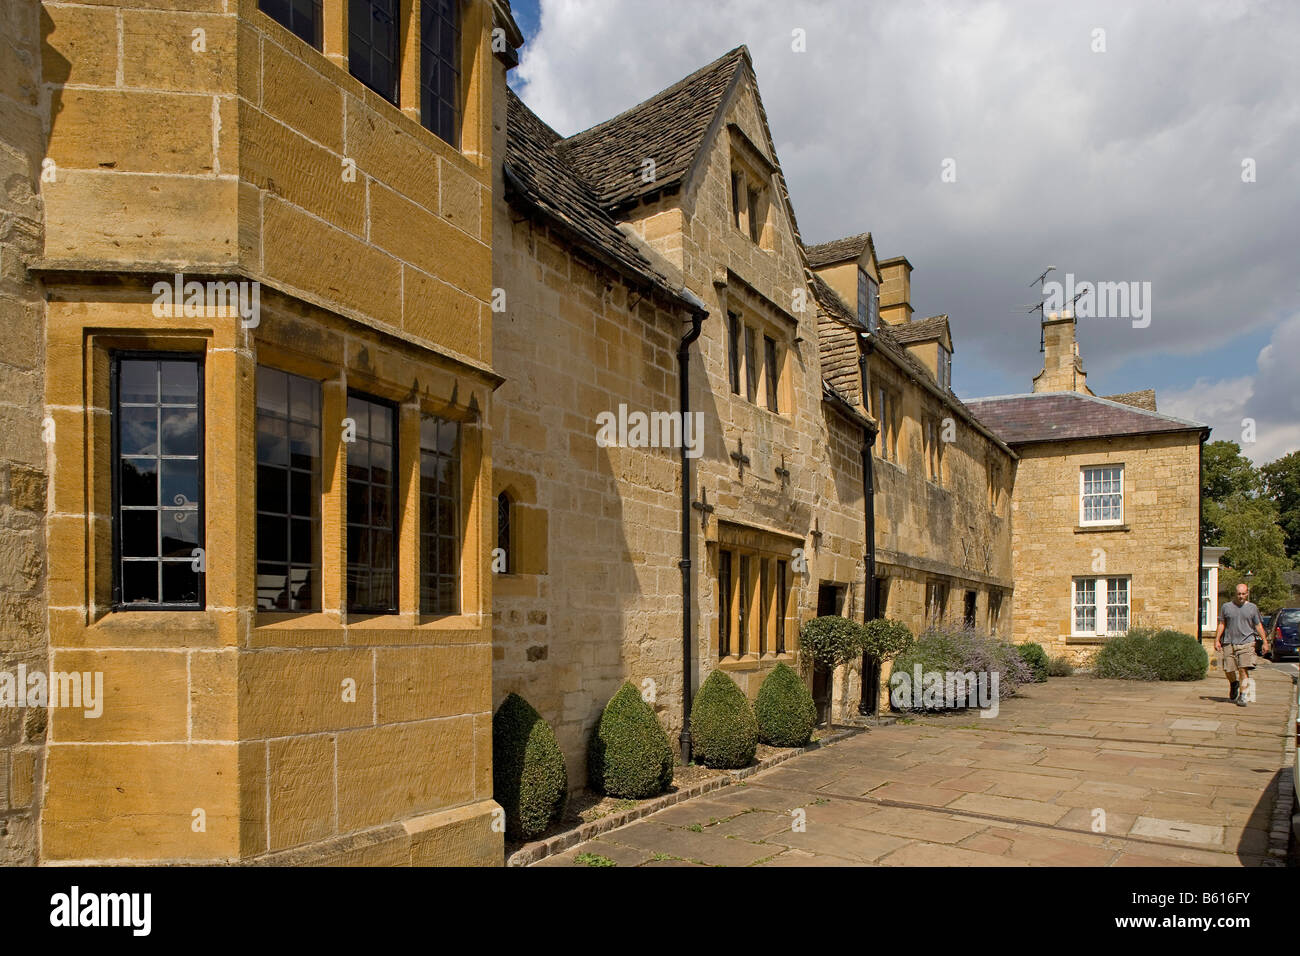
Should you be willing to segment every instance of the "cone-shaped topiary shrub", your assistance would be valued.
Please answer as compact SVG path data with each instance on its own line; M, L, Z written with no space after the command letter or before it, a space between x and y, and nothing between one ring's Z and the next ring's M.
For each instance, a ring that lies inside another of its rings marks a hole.
M494 797L505 811L507 836L512 839L531 839L541 834L562 815L568 793L568 781L565 761L552 728L528 702L512 692L505 699L493 718L493 775Z
M624 798L639 799L660 794L672 784L674 755L667 737L649 704L643 700L631 682L624 684L606 706L593 732L588 755L588 773L591 787L607 795Z
M758 726L754 711L746 695L730 677L719 669L715 669L701 687L691 709L691 732L695 754L707 767L731 769L745 767L754 759L758 740Z
M795 671L783 663L779 663L763 682L757 696L754 708L761 740L767 744L780 747L803 747L809 742L817 717L816 707L808 687Z

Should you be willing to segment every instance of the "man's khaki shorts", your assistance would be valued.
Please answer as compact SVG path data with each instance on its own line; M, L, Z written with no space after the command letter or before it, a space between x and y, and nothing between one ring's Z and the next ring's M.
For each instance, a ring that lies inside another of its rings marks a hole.
M1221 663L1225 674L1233 673L1241 669L1255 667L1257 663L1253 641L1241 644L1223 644L1221 654Z

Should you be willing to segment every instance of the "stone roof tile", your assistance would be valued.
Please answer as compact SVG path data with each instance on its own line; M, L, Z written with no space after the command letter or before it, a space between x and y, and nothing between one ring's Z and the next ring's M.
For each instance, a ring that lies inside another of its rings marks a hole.
M575 170L591 185L603 205L610 209L683 182L719 107L740 68L750 60L747 48L742 45L624 113L565 139L558 148ZM655 177L645 182L642 164L647 158L655 161Z

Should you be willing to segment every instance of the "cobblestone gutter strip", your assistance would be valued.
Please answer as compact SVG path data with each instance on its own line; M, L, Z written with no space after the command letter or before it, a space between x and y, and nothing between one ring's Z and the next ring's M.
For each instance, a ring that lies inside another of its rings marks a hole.
M1276 799L1270 828L1268 857L1263 864L1267 866L1285 866L1291 835L1291 818L1293 813L1297 782L1294 778L1296 745L1295 730L1297 715L1297 696L1292 692L1290 710L1285 734L1284 765L1278 777ZM1293 690L1296 681L1293 677Z
M524 845L506 860L506 867L519 867L531 865L602 834L692 798L721 789L801 754L813 751L863 732L863 728L850 727L841 729L803 748L795 749L772 755L751 766L702 781L685 788L657 797L629 810L611 814L548 838Z

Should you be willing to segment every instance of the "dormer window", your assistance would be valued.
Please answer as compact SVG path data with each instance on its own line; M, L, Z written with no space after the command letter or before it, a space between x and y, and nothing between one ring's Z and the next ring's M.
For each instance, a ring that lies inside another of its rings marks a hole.
M875 332L877 327L879 314L879 285L862 269L858 269L858 318L870 332Z

